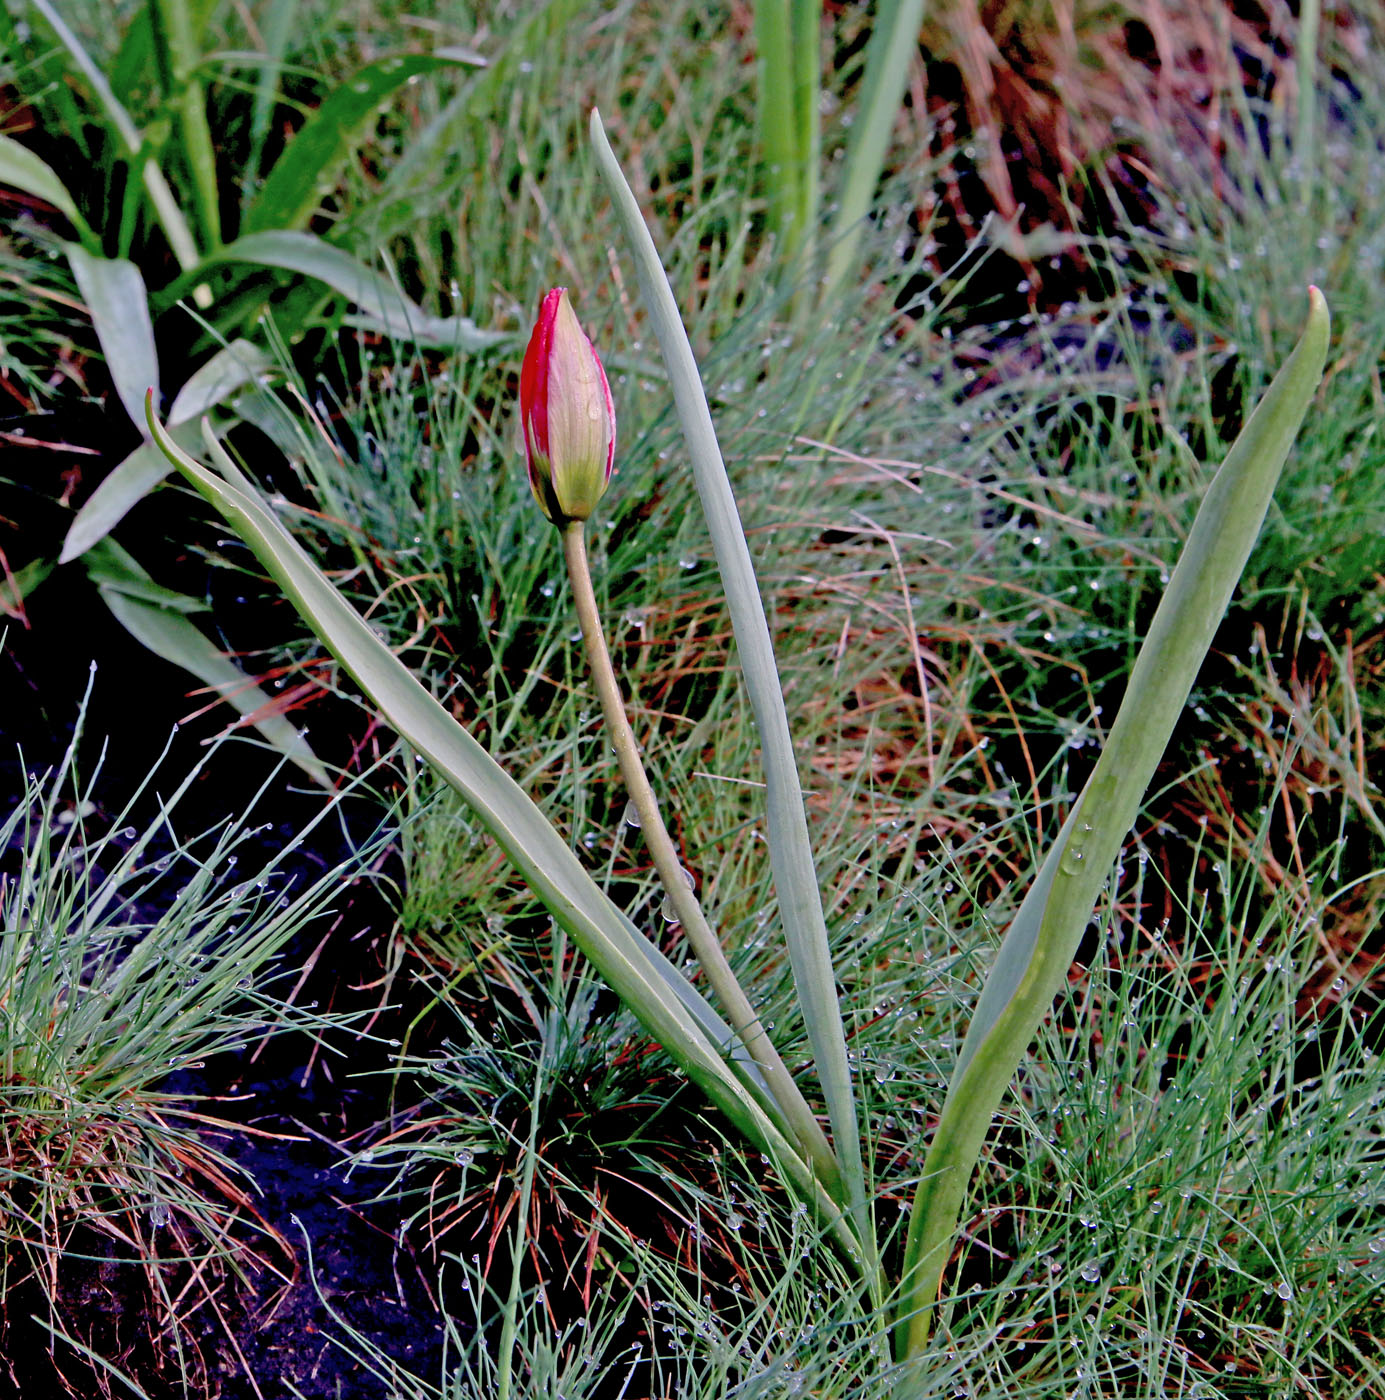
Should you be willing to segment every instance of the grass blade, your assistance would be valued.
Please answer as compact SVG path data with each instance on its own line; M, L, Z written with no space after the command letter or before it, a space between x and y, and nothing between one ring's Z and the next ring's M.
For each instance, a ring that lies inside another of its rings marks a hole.
M429 54L398 54L369 63L332 90L311 115L276 162L245 216L244 230L247 235L274 229L300 229L306 224L320 202L325 189L329 191L383 102L396 90L421 74L448 67L483 65L484 60L464 49L441 49Z
M1155 614L1103 753L1012 923L979 999L926 1159L912 1213L903 1269L896 1348L901 1360L920 1351L927 1340L933 1303L965 1193L994 1111L1069 968L1103 884L1120 850L1259 533L1276 482L1323 372L1330 328L1327 306L1320 292L1311 287L1307 328L1210 483L1176 569Z
M594 150L635 262L641 292L664 358L725 592L741 664L758 731L767 786L767 825L772 871L795 984L857 1228L867 1253L874 1251L866 1184L844 1030L795 757L769 630L748 547L691 347L653 240L605 136L599 113L592 111L591 132Z
M358 261L348 253L312 234L289 230L271 230L241 237L213 254L191 280L205 276L205 267L216 262L240 261L295 272L322 282L357 304L375 326L393 337L459 352L473 353L515 340L513 333L480 330L470 318L433 316L409 300L391 280Z
M883 168L893 126L907 84L909 64L915 54L924 12L924 0L886 0L876 19L868 45L861 95L845 160L846 181L840 195L832 231L824 298L830 298L854 271L864 226Z
M138 1400L150 1400L147 1392L108 1359L82 1342L65 1332L51 1319L45 1319L31 1313L30 1320L48 1332L54 1339L63 1341L107 1376L109 1380L118 1381Z
M418 681L339 594L208 435L222 474L220 479L183 452L154 418L151 405L148 423L156 441L189 480L243 538L308 623L408 744L462 797L523 879L646 1029L735 1126L776 1162L797 1193L820 1212L842 1250L859 1259L859 1247L832 1191L837 1184L823 1181L792 1149L783 1118L753 1064L715 1010L595 884L565 840L518 785Z

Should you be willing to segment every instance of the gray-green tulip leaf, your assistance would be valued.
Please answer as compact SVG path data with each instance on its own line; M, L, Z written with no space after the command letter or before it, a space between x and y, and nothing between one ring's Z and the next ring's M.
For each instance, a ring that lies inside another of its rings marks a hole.
M901 1359L921 1352L930 1331L930 1314L967 1188L993 1114L1072 963L1077 947L1250 555L1292 443L1322 376L1331 326L1322 293L1311 287L1308 321L1301 339L1243 428L1209 486L1133 670L1124 699L1095 768L1011 924L980 997L921 1172L906 1247L895 1341Z

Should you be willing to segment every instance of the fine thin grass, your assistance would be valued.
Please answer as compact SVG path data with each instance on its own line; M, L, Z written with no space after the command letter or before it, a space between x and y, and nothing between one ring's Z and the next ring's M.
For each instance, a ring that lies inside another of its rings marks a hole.
M976 1189L955 1271L956 1291L930 1355L930 1395L1125 1396L1264 1394L1379 1395L1385 1368L1378 1337L1381 1226L1374 1192L1382 1095L1372 997L1338 985L1304 1006L1301 991L1322 969L1320 929L1353 892L1333 861L1316 869L1309 903L1262 880L1269 817L1248 850L1193 842L1184 875L1170 879L1158 844L1136 845L1097 915L1087 980L1068 994L1002 1118L996 1150ZM658 1153L657 1227L633 1231L609 1198L658 1138L620 1146L607 1134L604 1149L632 1154L578 1216L597 1249L524 1285L518 1339L529 1395L549 1395L556 1375L586 1394L885 1396L902 1381L808 1222L765 1169L714 1134L705 1167ZM848 1004L870 1006L853 1042L875 1124L882 1215L906 1200L940 1081L952 1064L990 938L983 927L960 949L951 930L965 897L944 870L894 886L895 899L834 930L839 953L859 948ZM511 962L505 975L527 1012L422 1066L432 1114L369 1155L416 1176L430 1206L430 1234L470 1196L504 1201L523 1177L528 1156L549 1190L572 1187L573 1139L526 1138L525 1064L552 1052L552 1086L582 1084L588 1116L622 1064L619 1027L570 1039L573 1022L551 1009L555 988ZM469 1245L443 1235L449 1270L463 1297L504 1290L494 1230L477 1222ZM485 1325L439 1389L421 1379L405 1394L482 1394L495 1361ZM584 1278L591 1297L585 1327L554 1329L553 1301ZM551 1203L528 1237L536 1265L560 1234ZM568 1110L552 1120L577 1139L600 1121Z
M1332 383L1331 410L1308 423L1250 570L1264 586L1302 589L1317 617L1358 633L1379 628L1382 518L1377 371L1385 344L1385 319L1372 270L1381 259L1385 200L1385 111L1377 79L1382 58L1376 51L1345 53L1328 45L1315 90L1299 97L1300 108L1311 113L1312 149L1296 151L1294 114L1272 104L1245 97L1228 111L1223 156L1211 179L1177 151L1164 152L1158 192L1165 203L1155 266L1172 266L1174 274L1152 287L1199 339L1200 374L1183 376L1182 391L1202 395L1198 436L1223 437L1249 405L1268 368L1293 336L1292 290L1316 280L1341 313L1341 339Z
M0 1232L0 1295L7 1298L30 1278L41 1288L55 1337L83 1328L64 1298L74 1259L118 1259L143 1272L154 1318L190 1387L199 1383L201 1360L187 1346L189 1321L205 1307L218 1314L215 1293L228 1272L245 1282L268 1267L280 1276L293 1265L291 1251L254 1209L254 1187L207 1138L223 1125L192 1098L165 1087L170 1077L290 1027L314 1033L319 1017L285 1004L283 951L336 890L355 860L295 889L286 866L312 826L268 860L249 816L205 830L190 829L182 809L201 768L163 784L158 770L112 814L93 802L101 770L83 771L78 758L80 719L70 746L54 771L28 774L16 804L0 825ZM133 825L133 813L153 801L158 816Z

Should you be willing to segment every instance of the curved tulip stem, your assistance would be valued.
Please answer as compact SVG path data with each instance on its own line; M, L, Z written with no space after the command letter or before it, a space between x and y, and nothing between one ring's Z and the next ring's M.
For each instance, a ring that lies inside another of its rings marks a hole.
M748 998L736 978L685 874L641 761L603 633L586 552L583 521L572 521L561 529L564 554L586 652L607 727L629 797L638 815L644 841L672 906L714 991L742 1042L760 1068L771 1091L786 1116L799 1143L830 1192L840 1199L841 1179L837 1158L816 1117L769 1039Z

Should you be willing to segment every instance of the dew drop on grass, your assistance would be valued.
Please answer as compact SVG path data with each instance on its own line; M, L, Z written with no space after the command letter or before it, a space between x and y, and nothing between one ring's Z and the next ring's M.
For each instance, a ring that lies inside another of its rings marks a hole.
M661 906L661 916L665 922L672 924L680 921L672 897L665 896ZM682 877L690 890L695 890L696 886L695 878L691 872L685 868L680 867Z
M627 801L623 816L623 821L625 825L638 829L641 825L641 818L636 804L632 801Z
M1066 875L1073 876L1079 873L1083 868L1084 852L1082 848L1091 827L1084 823L1068 842L1060 862L1060 867Z

